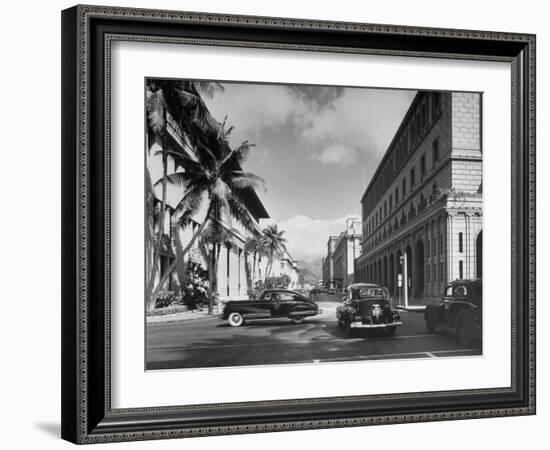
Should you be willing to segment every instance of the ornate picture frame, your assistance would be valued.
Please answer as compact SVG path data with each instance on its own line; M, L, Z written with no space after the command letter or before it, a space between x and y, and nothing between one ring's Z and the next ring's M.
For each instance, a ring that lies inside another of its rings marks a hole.
M91 6L78 6L62 11L62 437L76 444L92 443L371 425L535 414L535 35L525 34L276 18ZM482 389L289 399L279 400L117 409L112 407L111 397L113 361L111 355L111 182L114 175L111 171L111 47L117 41L216 46L358 54L507 62L511 65L512 109L511 126L512 182L511 386Z

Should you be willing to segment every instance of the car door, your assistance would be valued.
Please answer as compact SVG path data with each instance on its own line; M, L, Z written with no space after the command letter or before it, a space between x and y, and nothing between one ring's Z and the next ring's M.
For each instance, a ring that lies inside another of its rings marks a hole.
M273 305L272 314L273 317L287 317L294 304L296 300L296 296L290 293L283 292L278 294L276 301Z

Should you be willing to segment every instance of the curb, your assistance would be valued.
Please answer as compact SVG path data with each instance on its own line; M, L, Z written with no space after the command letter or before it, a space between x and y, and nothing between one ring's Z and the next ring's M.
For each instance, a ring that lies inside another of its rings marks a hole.
M426 308L426 305L416 305L414 306L410 306L406 307L402 306L395 306L395 309L402 311L414 312L421 313L419 312L424 312Z
M200 313L180 312L182 313L169 314L160 316L156 316L146 317L146 324L153 324L173 322L192 321L203 319L219 319L219 313L214 313L211 315Z

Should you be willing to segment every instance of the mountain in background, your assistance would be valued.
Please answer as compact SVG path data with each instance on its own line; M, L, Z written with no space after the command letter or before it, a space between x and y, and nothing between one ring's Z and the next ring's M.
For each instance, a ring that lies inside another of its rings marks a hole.
M297 263L300 280L300 283L305 284L303 283L317 284L322 277L322 260L320 259L318 260L310 261L298 260Z

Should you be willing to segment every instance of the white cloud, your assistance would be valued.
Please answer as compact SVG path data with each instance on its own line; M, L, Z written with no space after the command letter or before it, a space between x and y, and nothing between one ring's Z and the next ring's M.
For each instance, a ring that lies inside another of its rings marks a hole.
M368 89L346 89L331 105L320 110L314 115L303 130L303 136L314 142L328 142L364 153L374 153L377 157L385 151L397 129L415 95L415 91L395 91Z
M295 94L284 86L278 85L232 84L224 84L225 90L217 94L211 99L205 99L208 107L214 116L220 121L228 115L227 123L236 127L231 138L234 143L256 136L265 129L278 130L286 123L308 116L308 108L303 97Z
M339 235L345 228L345 221L347 216L329 220L321 219L316 219L303 215L297 215L285 220L277 222L278 228L285 231L284 237L287 239L287 248L294 259L310 261L319 259L325 256L327 251L327 242L330 235Z
M331 144L323 149L320 153L315 154L312 159L316 160L326 165L334 164L344 167L348 166L355 162L358 158L358 152L356 149L340 144Z
M225 84L225 91L217 94L213 99L208 99L207 103L214 116L221 120L227 115L228 123L236 127L232 139L234 144L245 139L256 139L264 130L281 131L285 125L292 124L309 146L312 159L324 164L348 165L356 161L362 154L369 153L377 158L384 152L415 95L415 91L384 90L374 89L339 89L311 86L306 90L277 85Z

